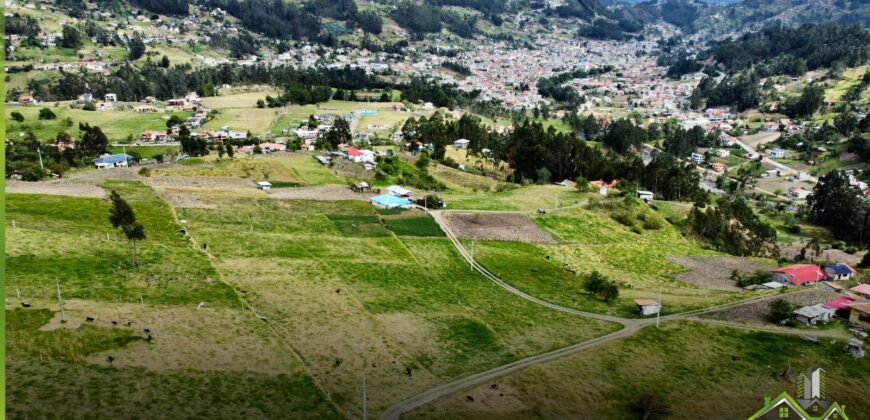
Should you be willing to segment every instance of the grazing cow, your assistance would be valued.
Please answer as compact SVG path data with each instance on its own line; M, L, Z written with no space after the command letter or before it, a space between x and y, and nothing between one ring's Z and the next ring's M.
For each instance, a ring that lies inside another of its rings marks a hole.
M131 327L132 326L132 322L130 321L129 320L126 324L127 327Z
M335 293L336 292L338 295L341 291L341 289L336 289Z
M91 323L92 323L96 320L92 317L86 317L86 322Z
M111 321L111 323L114 327L115 326L119 323L116 321Z
M339 367L341 364L342 363L340 359L336 359L335 362L335 367Z
M473 402L475 401L473 397L474 396L468 395L467 394L466 398L469 402Z
M22 307L26 308L30 308L31 306L32 305L26 302L21 302Z
M114 357L110 355L111 356L107 356L106 361L111 364L115 359Z
M410 377L412 377L412 369L409 367L407 367L406 370L406 374Z
M150 342L154 339L153 338L149 333L146 338L147 342L151 343Z
M498 389L498 384L492 384L491 387L491 389Z
M151 330L147 328L146 327L143 331L147 334L150 334L151 332Z

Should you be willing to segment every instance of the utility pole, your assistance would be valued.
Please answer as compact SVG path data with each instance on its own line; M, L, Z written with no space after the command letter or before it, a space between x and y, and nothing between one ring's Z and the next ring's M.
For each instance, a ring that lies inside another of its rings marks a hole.
M38 147L37 149L39 158L40 166L43 173L44 173L44 168L43 161L41 155L41 148Z
M64 309L62 299L61 291L59 283L59 280L56 280L56 285L59 304L61 316L61 323L66 323Z
M366 367L364 364L363 385L363 420L367 420L367 395L366 374Z
M662 293L660 289L660 292L658 302L658 308L656 322L656 328L659 328L660 322L660 316L662 308Z

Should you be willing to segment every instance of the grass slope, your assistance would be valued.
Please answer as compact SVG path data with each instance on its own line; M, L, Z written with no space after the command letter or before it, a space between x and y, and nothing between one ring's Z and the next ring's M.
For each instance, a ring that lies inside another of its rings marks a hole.
M139 301L141 296L149 303L176 304L195 304L202 301L215 305L238 305L234 291L222 283L205 255L193 248L191 243L177 233L180 228L169 206L150 189L139 183L109 182L105 188L117 190L132 206L139 222L144 225L147 239L141 242L139 253L142 267L137 269L130 264L130 245L108 222L109 201L105 199L34 195L8 194L6 203L7 221L7 293L17 288L35 296L53 288L56 280L60 281L66 297L116 301ZM17 228L10 227L14 219Z
M236 198L202 192L197 198L217 208L180 210L195 237L207 242L224 277L238 288L258 311L293 343L315 377L340 407L359 415L362 364L367 362L370 413L376 413L394 402L450 379L612 331L615 326L554 312L510 296L468 270L448 240L433 236L432 225L413 217L389 215L384 225L368 203L352 201L327 202ZM387 227L408 236L394 236ZM413 369L411 378L405 368Z
M670 407L671 413L667 418L746 418L762 407L764 397L773 397L784 391L797 396L796 384L779 380L778 376L790 367L796 375L810 368L823 368L826 373L826 397L846 405L846 412L853 418L862 418L870 409L866 394L870 376L870 358L854 359L842 352L843 341L811 343L794 336L737 330L694 323L665 323L660 329L648 328L634 336L554 362L528 369L499 381L499 392L505 397L485 396L490 384L442 400L405 416L416 419L455 418L481 419L610 418L639 418L633 408L644 394L655 394ZM477 402L469 404L464 395L474 395ZM578 387L578 378L582 378L582 387Z

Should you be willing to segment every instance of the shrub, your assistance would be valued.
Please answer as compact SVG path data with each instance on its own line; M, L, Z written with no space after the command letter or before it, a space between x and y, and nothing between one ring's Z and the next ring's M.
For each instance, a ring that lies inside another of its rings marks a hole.
M25 119L23 115L19 112L17 111L13 111L10 115L13 120L19 122L23 122Z
M517 188L516 184L510 183L498 183L495 188L496 193L497 192L504 192L513 190Z
M150 177L151 173L150 169L145 167L142 167L138 172L139 175L145 177Z
M51 109L47 108L43 108L39 110L38 118L41 120L51 120L56 119L56 115Z
M153 157L157 163L163 163L164 161L164 155L162 154L158 154Z
M83 110L90 111L96 111L96 106L94 102L92 101L86 101L83 106Z
M857 267L860 268L866 268L870 267L870 251L868 251L868 252L864 254L861 261L858 263Z
M791 318L791 314L793 310L791 303L782 298L778 298L770 302L769 306L768 321L779 324Z
M661 229L665 227L667 223L663 217L658 214L653 212L650 212L645 215L646 216L643 224L643 228L649 230L656 230Z

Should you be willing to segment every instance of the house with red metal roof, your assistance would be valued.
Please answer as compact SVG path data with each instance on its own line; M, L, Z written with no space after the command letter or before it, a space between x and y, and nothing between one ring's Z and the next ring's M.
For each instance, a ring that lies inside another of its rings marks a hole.
M866 284L860 284L850 289L852 292L860 296L865 298L870 299L870 284L864 283Z
M773 275L773 281L788 285L804 285L813 284L826 279L827 275L824 271L817 266L812 264L796 264L790 266L778 268L772 271Z

